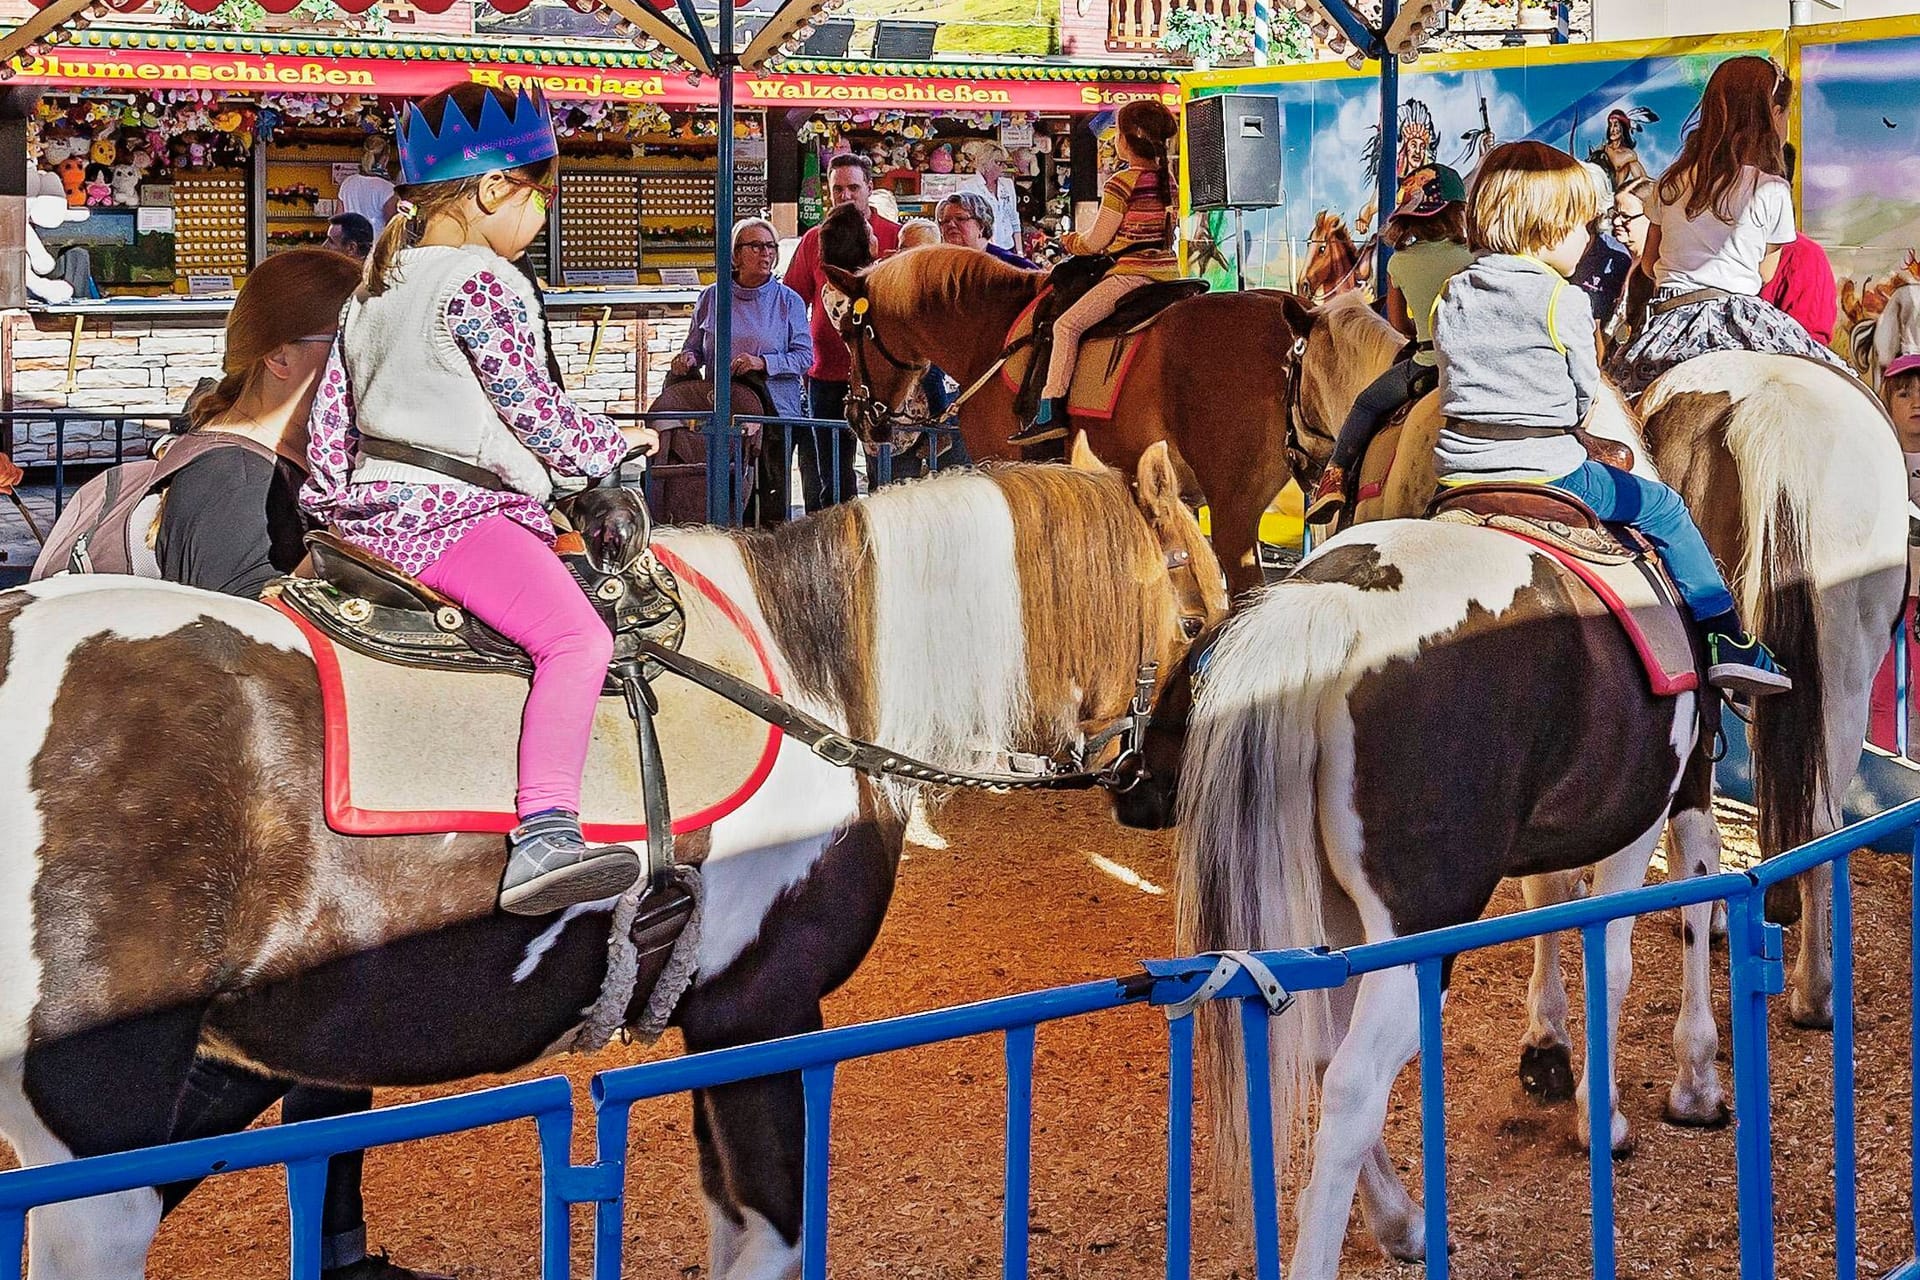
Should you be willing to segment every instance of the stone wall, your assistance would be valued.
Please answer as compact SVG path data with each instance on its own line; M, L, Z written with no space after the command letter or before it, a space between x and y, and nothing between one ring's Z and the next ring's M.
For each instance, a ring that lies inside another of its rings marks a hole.
M150 416L150 421L125 424L126 455L137 456L203 377L220 377L222 330L214 318L138 320L87 316L76 345L72 318L16 312L0 313L0 406L8 410L98 410ZM559 310L551 318L552 343L573 398L599 412L634 412L657 393L671 358L680 348L688 328L687 308L626 308L615 308L593 350L599 308ZM64 455L68 463L113 461L116 455L116 423L79 414L65 422ZM49 466L54 460L56 430L53 423L21 423L0 438L0 446L21 466Z

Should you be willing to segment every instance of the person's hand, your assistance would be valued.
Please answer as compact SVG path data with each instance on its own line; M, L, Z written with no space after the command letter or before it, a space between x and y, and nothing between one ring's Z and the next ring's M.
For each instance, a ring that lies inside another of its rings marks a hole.
M699 364L696 355L691 352L683 351L673 359L670 365L670 373L676 376L682 376L694 372Z
M643 424L622 425L619 430L627 444L629 454L638 453L650 456L658 453L660 442L659 433L653 428Z
M743 354L735 357L731 364L731 372L735 375L758 372L765 372L767 367L765 360L761 357L749 354Z

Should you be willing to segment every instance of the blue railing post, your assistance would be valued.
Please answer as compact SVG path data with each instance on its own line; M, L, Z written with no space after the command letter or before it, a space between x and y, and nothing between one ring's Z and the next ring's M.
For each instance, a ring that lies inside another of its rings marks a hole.
M328 1163L328 1158L320 1157L291 1162L287 1166L287 1191L290 1213L290 1262L289 1273L291 1280L320 1280L322 1268L322 1218Z
M1850 856L1844 853L1833 862L1832 931L1834 1034L1834 1082L1836 1280L1855 1280L1858 1262L1856 1153L1855 1048L1856 1034Z
M1608 1280L1616 1274L1612 1138L1613 1112L1611 1024L1606 939L1611 923L1597 923L1582 927L1585 1020L1587 1040L1586 1075L1589 1146L1592 1253L1594 1280Z
M832 1098L836 1067L830 1063L805 1069L802 1073L805 1116L802 1241L802 1280L826 1280L827 1260L828 1189Z
M25 1247L26 1210L0 1212L0 1280L21 1280L23 1273L23 1251Z
M1442 958L1434 957L1421 962L1417 967L1421 1053L1420 1077L1421 1093L1422 1163L1427 1280L1449 1280L1448 1211L1446 1188L1446 1145L1443 1023Z
M561 1179L571 1172L572 1112L545 1112L535 1118L541 1161L541 1280L571 1280L571 1202L561 1191Z
M622 1261L624 1246L624 1201L616 1196L597 1200L594 1206L593 1280L621 1280ZM619 1185L624 1186L624 1170L629 1138L631 1104L617 1103L598 1107L595 1112L596 1160L604 1168L613 1168L621 1171L615 1175Z
M1036 1027L1029 1025L1007 1030L1004 1047L1007 1078L1005 1180L1003 1215L1003 1277L1007 1280L1025 1280L1029 1270L1033 1080Z
M1768 1024L1768 999L1784 990L1779 927L1764 921L1764 890L1756 883L1729 899L1729 966L1730 970L1741 1280L1773 1280L1774 1246Z
M1192 1166L1195 1046L1194 1015L1190 1014L1169 1020L1169 1096L1166 1231L1166 1280L1191 1280L1191 1235L1193 1184Z
M1240 1001L1239 1014L1243 1031L1246 1088L1248 1159L1251 1181L1256 1280L1280 1280L1280 1240L1270 1042L1270 1015L1264 1002L1249 999ZM1278 1141L1290 1141L1291 1135L1281 1134Z

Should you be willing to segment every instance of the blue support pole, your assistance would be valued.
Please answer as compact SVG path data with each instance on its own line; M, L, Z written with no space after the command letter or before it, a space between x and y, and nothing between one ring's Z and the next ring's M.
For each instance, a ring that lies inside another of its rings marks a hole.
M1166 1241L1166 1280L1191 1280L1191 1234L1193 1191L1192 1163L1195 1047L1193 1014L1188 1014L1169 1022L1168 1190Z
M322 1210L329 1159L321 1156L291 1162L286 1166L287 1187L290 1215L290 1252L289 1275L292 1280L319 1280L322 1269Z
M831 1107L836 1070L834 1063L803 1069L802 1076L805 1128L803 1148L802 1231L802 1280L826 1280L828 1252L827 1234Z
M1270 1013L1263 1002L1247 999L1241 1001L1239 1011L1243 1034L1248 1147L1255 1251L1255 1280L1281 1280L1279 1216L1270 1042ZM1290 1141L1290 1135L1277 1135L1277 1141Z
M1446 1145L1442 1007L1442 959L1434 957L1417 965L1421 1054L1420 1074L1421 1088L1422 1168L1427 1257L1426 1280L1448 1280L1450 1273L1448 1246L1448 1209L1446 1191Z
M1833 958L1834 1062L1836 1280L1856 1280L1858 1272L1857 1173L1855 1074L1855 993L1852 902L1850 878L1851 855L1842 854L1833 864L1832 919L1831 945Z
M1586 1074L1589 1138L1591 1247L1595 1280L1610 1280L1616 1273L1615 1200L1612 1150L1613 1082L1610 1009L1606 947L1609 924L1595 923L1581 929L1587 1046Z
M708 448L707 491L708 521L731 524L734 505L731 482L734 475L731 391L730 379L732 323L732 227L734 219L734 79L737 61L734 45L734 17L732 0L720 0L717 9L717 48L718 110L715 263L716 274L714 439Z
M1007 1031L1004 1047L1007 1076L1005 1178L1003 1210L1003 1280L1026 1280L1029 1274L1031 1198L1031 1144L1033 1113L1033 1081L1036 1027L1029 1025Z
M1377 192L1377 211L1375 219L1376 253L1374 283L1377 297L1384 297L1387 287L1387 265L1392 252L1380 234L1396 203L1399 181L1397 170L1399 133L1398 110L1400 103L1399 63L1395 55L1384 47L1384 37L1374 37L1368 50L1379 62L1380 140ZM1399 0L1382 0L1379 30L1383 33L1392 27L1399 11Z

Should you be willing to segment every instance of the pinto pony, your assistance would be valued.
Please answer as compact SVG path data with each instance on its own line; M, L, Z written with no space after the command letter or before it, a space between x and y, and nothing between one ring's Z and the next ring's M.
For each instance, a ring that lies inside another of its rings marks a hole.
M1076 420L1102 461L1128 472L1154 443L1167 440L1210 506L1214 549L1235 594L1259 584L1255 547L1259 518L1290 476L1283 441L1293 340L1304 328L1305 306L1289 294L1251 291L1205 294L1169 306L1161 320L1139 336L1125 390L1111 420ZM863 299L875 339L853 336L855 389L897 413L929 362L946 371L965 389L981 383L958 411L959 428L972 457L983 462L1019 456L1007 440L1016 427L1012 391L994 371L1014 323L1039 295L1047 276L1006 266L980 251L953 246L932 246L900 254L857 276L829 268L834 285L857 305Z
M528 920L493 909L503 852L498 836L340 837L322 820L322 712L314 662L301 631L265 605L132 578L60 577L0 596L0 910L0 1131L28 1165L164 1142L193 1055L211 1051L274 1075L358 1085L420 1084L517 1069L564 1043L594 1002L605 974L611 902ZM1216 570L1161 447L1144 455L1134 495L1119 475L1051 466L957 474L896 487L768 534L665 530L656 541L728 597L766 651L786 696L819 719L949 767L975 768L1011 750L1053 751L1126 711L1141 660L1174 661L1186 631L1225 612ZM705 885L694 981L672 1016L690 1051L735 1045L819 1028L821 997L848 979L878 934L894 883L910 791L857 778L784 739L761 788L730 814L680 840ZM804 1117L797 1075L703 1091L693 1098L715 1280L756 1280L798 1274ZM138 1280L163 1207L159 1191L141 1190L33 1211L30 1274L37 1280Z

